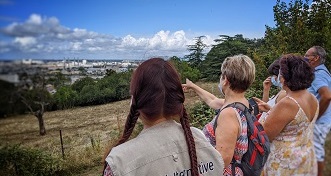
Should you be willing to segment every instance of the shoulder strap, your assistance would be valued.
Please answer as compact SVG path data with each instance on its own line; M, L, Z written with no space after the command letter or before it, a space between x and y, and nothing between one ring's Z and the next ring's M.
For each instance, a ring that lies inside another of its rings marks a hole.
M230 103L232 104L229 104L218 111L218 112L215 119L213 127L214 132L214 134L217 126L217 121L219 117L221 111L226 108L230 107L234 107L231 105L235 103Z
M298 100L296 100L292 97L287 95L286 97L290 99L295 102L298 106L300 109L301 107L297 101Z
M215 119L214 125L213 128L215 133L215 131L217 126L217 122L220 112L224 109L229 107L233 107L237 108L242 111L243 111L246 117L246 118L251 120L252 119L248 118L248 114L251 114L252 112L252 108L250 104L249 107L250 105L250 109L248 108L243 104L239 102L236 102L229 104L222 108L218 113Z

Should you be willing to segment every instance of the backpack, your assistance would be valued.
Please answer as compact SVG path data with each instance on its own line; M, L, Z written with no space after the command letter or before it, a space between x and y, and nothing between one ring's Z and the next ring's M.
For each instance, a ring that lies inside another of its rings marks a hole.
M244 112L245 116L247 120L247 127L248 145L248 149L246 153L242 157L241 163L239 163L233 158L231 162L232 166L232 175L235 176L235 168L236 166L240 167L244 174L244 175L255 176L260 176L263 168L265 164L270 153L270 143L268 137L265 132L263 127L258 121L256 117L255 118L256 114L252 113L253 109L250 103L250 110L243 104L239 102L234 102L221 109L222 110L228 107L234 107ZM217 125L217 121L219 114L218 114L215 120L214 131L215 131Z

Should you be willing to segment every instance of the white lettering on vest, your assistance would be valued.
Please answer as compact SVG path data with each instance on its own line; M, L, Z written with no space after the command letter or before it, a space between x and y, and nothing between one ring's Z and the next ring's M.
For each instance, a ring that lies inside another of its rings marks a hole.
M200 174L203 174L214 170L214 163L212 162L207 162L205 163L201 162L198 166L198 170ZM173 174L168 175L167 173L165 176L191 176L191 169L185 169L181 171L174 171Z

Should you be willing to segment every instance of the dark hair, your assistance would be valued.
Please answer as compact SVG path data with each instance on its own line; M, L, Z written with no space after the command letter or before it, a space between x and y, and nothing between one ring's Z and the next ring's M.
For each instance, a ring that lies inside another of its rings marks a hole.
M279 58L276 60L271 64L270 65L268 68L268 72L270 75L274 75L278 76L280 67L279 62L280 58Z
M312 67L305 61L304 60L302 56L300 56L292 54L283 55L280 61L280 71L285 80L284 83L291 91L302 90L307 88L310 87L312 82L314 78L314 71Z
M185 108L183 104L185 99L179 75L172 64L160 58L153 58L143 62L135 71L132 77L130 87L130 92L132 96L132 103L130 108L130 112L127 117L123 134L116 146L121 144L128 140L132 132L140 114L143 114L145 118L153 121L162 116L170 118L175 115L180 115L180 122L182 126L188 147L192 170L192 175L198 176L197 159L194 139L190 127L188 116Z

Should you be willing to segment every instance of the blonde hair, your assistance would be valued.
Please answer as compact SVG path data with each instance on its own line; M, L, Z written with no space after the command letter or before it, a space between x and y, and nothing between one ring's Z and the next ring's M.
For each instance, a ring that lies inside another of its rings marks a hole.
M225 75L230 84L230 89L236 92L240 93L246 91L253 82L254 82L255 78L255 65L254 63L248 56L240 54L241 55L236 55L231 57L227 57L223 62L221 68L221 74L222 72L221 78L224 79Z

